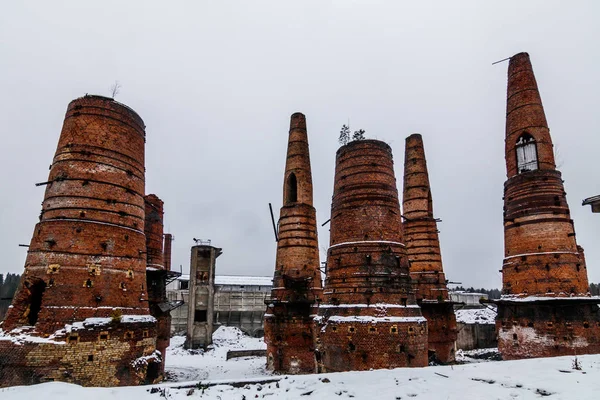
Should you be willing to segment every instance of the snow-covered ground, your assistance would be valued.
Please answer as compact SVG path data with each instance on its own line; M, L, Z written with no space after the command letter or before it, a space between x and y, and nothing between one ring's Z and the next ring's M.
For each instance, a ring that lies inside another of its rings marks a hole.
M582 370L572 369L574 357L563 357L514 361L473 363L450 366L309 375L285 376L271 375L264 369L265 357L255 357L226 360L227 349L250 349L265 348L261 340L247 337L235 329L229 328L216 331L214 349L206 352L190 352L182 348L182 338L174 338L167 357L167 369L178 380L192 379L192 382L168 382L148 387L100 388L84 388L74 385L54 382L34 386L0 389L0 400L29 400L35 398L74 400L112 399L116 400L149 399L159 400L166 398L175 400L192 399L249 400L257 398L280 399L358 399L399 400L500 399L504 400L541 398L582 400L598 398L600 391L600 355L589 355L577 357ZM248 382L233 386L227 382ZM478 355L468 351L473 358Z
M264 376L268 374L265 368L267 360L263 357L245 357L226 360L227 350L255 350L266 349L266 345L262 338L253 338L246 335L236 327L220 327L213 335L213 345L211 349L205 352L201 350L188 351L182 347L186 337L178 336L171 338L171 344L167 351L166 364L165 370L169 381L181 381L227 379L240 379Z
M497 313L494 309L489 308L485 307L486 308L474 309L463 309L455 311L457 322L468 324L494 324Z

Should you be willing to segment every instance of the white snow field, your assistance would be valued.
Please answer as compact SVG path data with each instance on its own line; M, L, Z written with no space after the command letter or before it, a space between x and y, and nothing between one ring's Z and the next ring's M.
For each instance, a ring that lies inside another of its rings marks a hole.
M417 400L518 399L564 399L583 400L600 398L600 355L586 355L577 357L582 370L573 369L573 357L547 358L515 361L471 363L461 365L308 375L285 376L269 374L264 368L265 357L251 357L225 360L227 349L253 349L264 348L263 340L246 337L236 328L220 328L215 334L214 350L204 352L188 352L182 348L182 338L174 338L167 357L167 371L178 380L191 380L187 382L166 382L158 385L116 388L85 388L75 385L55 382L26 387L16 387L0 389L0 400L62 399L67 400L88 400L111 399L118 400L171 399L175 400L190 399L240 400L263 399L353 399L402 400L413 399ZM233 386L229 382L247 382Z

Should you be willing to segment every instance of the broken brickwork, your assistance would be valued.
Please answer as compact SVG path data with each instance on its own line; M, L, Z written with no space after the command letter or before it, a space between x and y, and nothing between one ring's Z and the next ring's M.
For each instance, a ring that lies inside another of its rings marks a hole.
M505 256L502 269L503 279L503 297L498 303L497 328L499 332L499 349L505 359L592 353L600 352L600 318L596 301L589 297L587 271L583 249L578 246L560 171L556 170L552 141L528 53L519 53L510 59L508 74L505 153L508 178L504 185L504 212Z
M404 219L403 225L407 256L409 260L410 272L416 291L417 300L428 323L428 332L429 354L431 358L443 363L449 363L454 361L454 346L457 335L457 325L452 302L449 298L446 278L443 270L437 225L437 222L433 215L433 203L422 137L418 134L414 134L406 138L404 172L403 206L402 210Z
M87 95L69 103L55 155L50 170L39 222L34 230L19 288L1 328L6 334L0 341L0 386L10 384L30 384L48 380L59 380L87 385L127 385L152 381L160 377L160 357L155 354L156 321L149 313L146 280L146 238L144 232L144 159L145 127L143 121L133 110L109 98ZM101 359L102 369L96 378L90 377L91 365L96 365ZM27 343L15 351L14 341ZM70 337L74 329L78 333L76 341Z
M283 203L278 224L278 236L276 262L271 298L266 300L267 306L265 317L265 341L267 345L267 364L268 368L280 373L308 373L316 371L314 344L313 319L322 291L316 221L316 211L313 205L312 180L305 115L296 112L291 117L286 164L284 176Z
M169 276L169 270L164 267L163 232L164 228L163 223L164 216L163 201L154 194L149 194L144 197L145 211L145 223L144 228L146 239L146 251L147 267L146 276L148 292L148 302L151 315L155 317L157 321L157 332L156 349L161 353L162 359L160 371L164 374L164 368L166 356L166 349L169 345L170 341L171 319L170 310L172 309L168 303L166 291L167 280Z
M375 140L358 140L343 146L337 151L333 198L331 212L330 246L328 251L326 280L316 322L317 359L320 371L368 370L372 368L420 367L427 365L427 323L416 300L409 273L409 263L403 238L399 203L391 149L386 143Z

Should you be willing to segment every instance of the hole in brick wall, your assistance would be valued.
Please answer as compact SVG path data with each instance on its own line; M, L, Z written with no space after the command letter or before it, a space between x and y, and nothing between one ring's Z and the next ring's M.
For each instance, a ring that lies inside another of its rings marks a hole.
M87 361L90 362L94 361L94 356L92 355L88 355Z
M100 332L99 338L102 340L107 340L109 336L107 332L102 332L101 334Z
M519 270L518 266L515 266L515 272L519 272Z
M86 213L84 211L80 211L79 216L83 218L84 216L85 218Z
M127 331L125 334L125 339L133 339L134 335L132 331Z
M513 340L518 340L518 336L515 332L513 335Z
M545 269L548 271L550 271L550 268L549 264L546 264Z
M120 217L124 217L128 215L125 211L119 211L118 213Z
M521 260L524 261L526 261L527 257L525 256L521 256Z
M277 340L275 341L282 341L282 336L281 335L277 335L275 339Z
M576 269L579 273L580 269L580 264L576 264Z
M377 328L373 326L369 327L369 332L371 333L375 333L377 332Z
M288 177L286 181L286 186L285 191L286 195L285 202L286 204L293 203L298 201L298 188L296 175L292 172Z
M78 334L71 334L68 338L68 342L71 343L77 343L79 339L79 338Z
M367 240L369 237L366 233L364 236L364 240Z
M551 328L553 327L553 323L554 322L550 321L548 322L547 323L547 328Z
M527 326L530 327L534 327L534 323L530 321L531 322L528 322Z
M569 329L572 329L572 323L570 322L566 322L565 326Z
M355 252L357 252L358 248L356 247L354 247L353 250Z
M125 241L128 241L129 239L129 235L125 234L124 237Z
M82 182L82 186L85 186L89 185L89 181L87 180L85 180Z
M108 247L108 243L104 242L101 242L100 245L103 250L106 251Z
M332 329L333 332L336 332L337 331L337 327L335 326L333 326Z
M399 344L398 347L398 352L403 353L407 350L406 349L404 345L403 344Z
M84 282L84 287L89 288L93 287L93 284L92 280L88 279Z
M56 245L56 241L53 239L49 239L44 242L47 243L50 248L52 248Z
M586 329L590 327L590 326L589 322L585 321L583 323L584 328L586 328Z
M59 272L60 266L59 264L50 264L47 269L47 274L56 274Z
M355 351L356 347L352 342L349 342L348 345L348 351L352 352Z
M403 306L407 306L407 298L401 298L401 305Z
M29 325L34 326L37 322L39 314L41 310L42 299L46 286L45 282L41 279L37 279L31 284L27 284L27 281L25 286L28 288L29 294L27 298L27 302L29 305L29 313L27 316L27 318Z
M149 337L149 333L148 330L144 330L142 333L142 337L145 338Z
M134 274L133 270L129 269L126 274L126 277L130 279L133 279L134 278Z
M355 332L355 328L353 327L349 327L348 330L349 333L353 333Z
M540 245L538 245L538 250L541 250L542 248L542 246Z
M81 233L82 232L82 228L81 227L77 227L76 229L76 233Z
M409 327L408 329L408 333L414 333L414 328L413 327Z
M366 255L366 263L369 264L371 263L371 260L372 258L370 254L368 255Z
M126 169L126 173L128 176L132 176L133 174L133 172L132 171L128 169L127 171Z
M398 333L398 330L396 326L392 326L390 329L390 333L394 334Z
M120 282L120 286L119 284L120 289L125 290L126 290L126 286L125 282Z
M379 292L383 292L383 287L380 287L379 290Z
M55 283L54 280L55 279L50 279L48 283L48 287L53 287Z

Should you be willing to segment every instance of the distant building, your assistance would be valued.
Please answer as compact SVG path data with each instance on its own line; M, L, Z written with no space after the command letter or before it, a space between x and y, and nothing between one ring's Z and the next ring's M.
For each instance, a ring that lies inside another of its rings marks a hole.
M600 213L600 195L596 196L594 196L583 200L582 206L583 205L590 205L593 213Z
M473 308L483 308L483 306L480 302L481 297L488 301L488 295L483 293L472 293L461 291L449 291L450 298L452 302L457 303L455 307L456 309Z
M263 336L264 332L263 318L266 307L264 302L272 288L272 277L240 276L229 276L223 275L214 277L213 320L213 332L220 326L235 326L251 336L258 337ZM167 287L167 295L170 301L183 300L186 304L171 312L172 320L172 334L185 333L187 329L188 304L193 303L189 301L189 275L183 275Z

